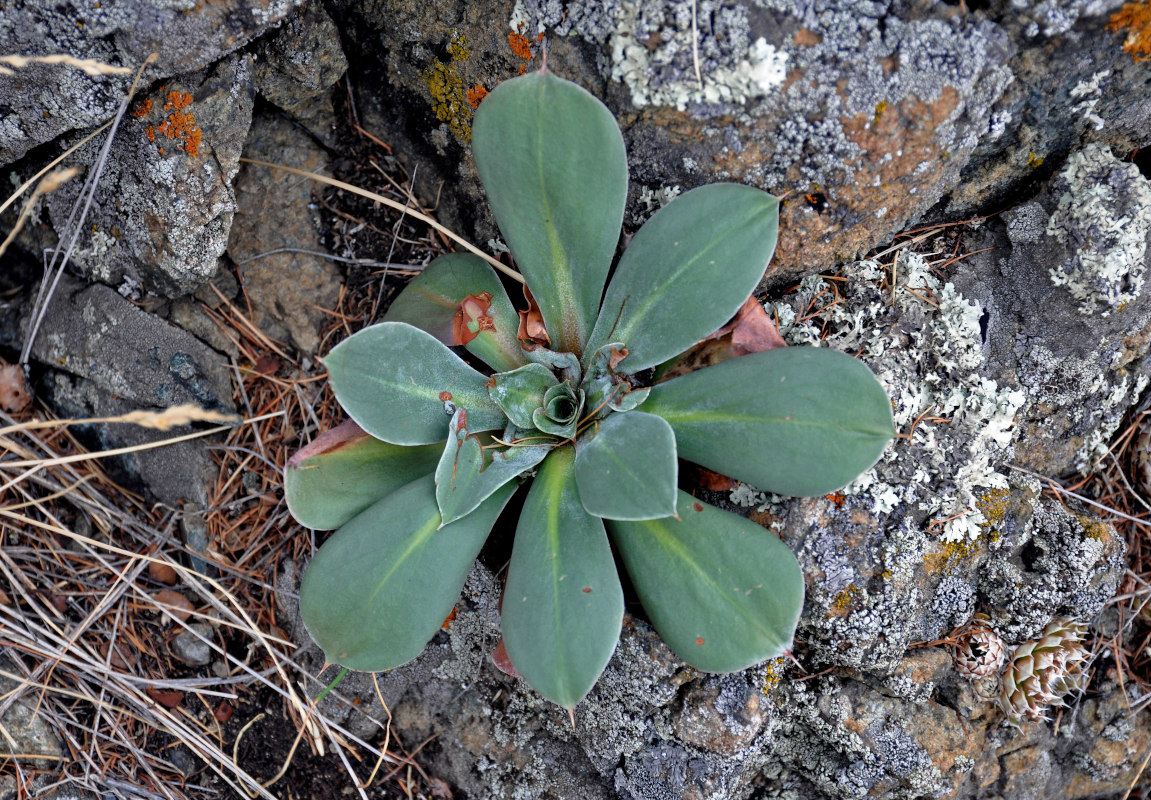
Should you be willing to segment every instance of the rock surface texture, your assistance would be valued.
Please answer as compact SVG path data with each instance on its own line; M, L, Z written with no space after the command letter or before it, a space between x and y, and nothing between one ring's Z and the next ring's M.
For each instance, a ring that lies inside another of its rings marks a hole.
M242 298L261 331L310 356L319 349L320 308L333 308L342 274L320 255L320 219L310 184L240 161L244 155L322 171L338 163L333 98L430 188L442 185L436 216L484 243L497 237L469 153L471 118L486 89L543 63L602 98L621 121L631 165L628 229L682 191L721 179L749 183L784 197L779 250L762 285L772 293L767 309L789 344L837 348L863 359L887 388L900 434L874 468L836 496L781 499L744 484L709 498L774 529L799 557L808 588L794 656L730 675L703 675L679 663L640 616L628 616L614 659L571 719L491 664L499 633L499 564L475 565L454 618L416 661L379 678L352 674L323 704L357 736L377 736L388 718L407 744L437 735L422 757L461 797L517 799L708 800L949 797L974 800L1096 797L1124 792L1151 744L1151 721L1127 713L1137 696L1106 653L1092 662L1089 689L1044 720L1013 726L956 671L943 637L981 611L1011 652L1058 617L1088 622L1100 643L1125 633L1110 600L1126 568L1126 543L1092 508L1052 500L1039 477L1086 473L1101 464L1123 419L1151 382L1151 180L1151 68L1128 43L1151 38L1151 3L1109 28L1124 0L937 2L930 0L568 0L222 2L108 3L76 13L21 1L0 7L0 37L25 56L61 53L132 67L159 51L113 142L81 243L32 350L40 393L64 416L108 415L184 402L230 410L232 343L200 308ZM15 186L116 111L131 76L88 76L68 66L36 64L0 76L0 167ZM210 460L200 444L182 450L140 451L121 470L163 503L202 505ZM863 256L910 226L986 215L954 240L968 258L952 263L950 252ZM19 246L54 248L81 188L79 179L40 203ZM0 349L20 350L30 279L0 280ZM281 622L301 646L301 663L322 667L292 604L304 565L287 562L281 574ZM103 425L90 433L104 447L145 442L149 432ZM70 158L85 168L97 159L99 137ZM175 655L190 664L203 659L190 639ZM199 542L195 515L185 516L184 537Z

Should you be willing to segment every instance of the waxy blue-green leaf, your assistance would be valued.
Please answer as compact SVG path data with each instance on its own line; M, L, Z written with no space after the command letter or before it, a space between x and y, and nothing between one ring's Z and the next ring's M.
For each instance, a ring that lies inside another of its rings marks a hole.
M628 173L623 140L615 119L605 106L585 90L548 72L539 72L503 82L487 95L476 113L472 128L474 157L496 221L539 306L554 348L580 354L592 327L621 228Z
M532 415L533 426L540 431L561 438L571 438L575 436L584 405L584 395L582 390L573 388L567 381L551 387L545 392L543 405L535 410Z
M325 530L338 528L369 506L418 477L433 473L441 455L442 446L437 444L412 447L393 445L370 436L351 419L322 434L291 458L285 470L285 496L290 511L301 524L314 529Z
M594 516L620 520L644 520L671 516L676 513L677 482L677 465L675 437L670 425L660 417L640 411L612 413L596 425L596 430L578 440L575 470L575 477L583 507Z
M506 417L488 394L485 376L472 368L431 335L405 323L385 322L364 329L338 344L324 360L336 398L344 409L362 428L375 437L394 444L411 445L429 444L446 440L453 407L467 408L470 429L474 431L501 429L506 426Z
M308 567L301 586L300 609L308 631L330 661L359 671L380 671L394 668L418 656L452 610L469 571L495 520L516 487L508 483L465 518L442 528L431 474L402 488L362 512L326 541Z
M544 697L570 710L588 693L612 656L619 636L623 611L623 596L603 521L584 512L574 484L572 448L566 447L553 451L544 462L528 494L518 523L503 601L501 624L506 650L517 671Z
M657 212L634 236L613 274L586 353L613 341L623 342L629 351L621 367L631 374L658 364L683 351L727 322L747 299L763 275L776 245L778 222L778 199L753 187L736 184L713 184L690 190Z
M469 514L482 502L504 485L540 462L550 450L550 446L517 446L489 450L486 458L479 439L468 431L466 425L466 412L460 408L452 419L449 437L435 471L436 497L443 524L447 525Z
M470 296L491 295L490 305L486 311L493 327L473 330L475 337L463 345L470 352L498 371L511 370L528 362L517 338L518 316L499 278L491 266L475 255L468 253L451 253L438 256L414 278L394 300L383 318L385 322L404 322L431 334L447 346L459 345L455 334L456 320L462 302Z
M532 363L514 370L493 375L489 380L488 391L492 399L516 426L526 429L534 427L532 418L534 411L544 405L544 398L547 391L558 384L558 379L544 364Z
M874 464L894 434L890 402L881 386L865 364L839 351L810 347L780 348L732 359L656 385L641 409L665 418L674 429L680 457L767 491L794 496L817 496L840 489Z
M678 517L636 522L610 521L606 523L637 593L653 626L675 654L692 666L707 672L732 672L778 656L790 648L803 603L804 589L803 575L792 553L775 535L745 518L704 504L683 492L678 493Z

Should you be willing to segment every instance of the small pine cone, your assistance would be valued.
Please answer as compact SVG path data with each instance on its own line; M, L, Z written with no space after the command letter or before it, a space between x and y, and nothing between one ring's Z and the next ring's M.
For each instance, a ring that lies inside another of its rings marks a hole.
M986 615L976 614L970 623L959 632L960 640L954 652L954 661L959 674L971 680L997 675L1006 659L1006 650L1003 641L991 627Z
M1049 624L1038 639L1021 644L1016 650L1004 673L1000 701L1010 724L1018 726L1023 719L1046 719L1045 711L1049 705L1062 705L1064 696L1082 685L1083 677L1082 668L1088 654L1082 642L1086 628L1081 622L1059 619Z

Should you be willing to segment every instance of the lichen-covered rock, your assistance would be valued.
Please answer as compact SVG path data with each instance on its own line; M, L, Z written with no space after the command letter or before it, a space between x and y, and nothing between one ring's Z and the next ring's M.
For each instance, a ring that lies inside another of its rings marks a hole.
M19 0L0 8L0 35L6 53L33 56L64 54L136 70L152 52L158 56L145 75L145 83L201 70L278 24L300 0L193 2L189 0L130 0L87 4L81 7L47 5L35 0ZM31 65L0 76L0 165L10 164L32 148L70 131L96 126L112 117L132 81L133 75L90 76L73 67L61 65Z
M290 113L298 111L303 103L326 90L343 75L348 64L340 45L339 31L320 3L314 2L289 15L281 30L263 40L255 71L255 77L260 93L269 100Z
M236 54L201 72L184 75L141 93L116 135L72 262L88 279L100 281L137 300L145 291L175 297L193 292L216 276L219 257L223 254L235 207L232 184L251 119L253 99L250 57ZM63 232L84 182L72 181L45 199L56 235ZM71 156L69 162L87 170L96 160L104 139L98 137ZM51 232L41 232L39 246L56 243Z
M1151 369L1146 360L1151 339L1151 293L1145 289L1144 275L1151 238L1151 182L1098 145L1090 145L1070 157L1066 166L1033 200L1004 215L1006 224L996 220L964 242L969 251L996 248L976 255L954 280L964 293L979 301L984 311L986 370L989 376L1018 385L1028 400L1019 417L1015 462L1047 476L1094 468L1106 455L1106 446L1128 407L1146 388Z

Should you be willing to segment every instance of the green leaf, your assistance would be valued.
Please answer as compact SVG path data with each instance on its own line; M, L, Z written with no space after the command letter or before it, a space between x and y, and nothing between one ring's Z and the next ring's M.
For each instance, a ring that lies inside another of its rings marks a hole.
M584 395L582 390L574 389L571 384L565 381L549 388L545 393L543 405L535 410L532 415L533 427L545 433L562 438L574 438L584 405Z
M778 199L753 187L730 183L701 186L680 196L656 213L637 233L622 256L608 289L586 352L591 352L609 342L620 341L627 345L628 354L621 367L630 374L655 365L683 351L727 322L739 309L762 277L775 248L778 224Z
M639 411L626 413L613 413L597 425L597 432L578 441L575 468L575 477L583 507L595 516L619 520L647 520L676 514L677 466L675 437L670 425L660 417Z
M789 649L803 604L804 586L802 573L791 551L773 534L745 518L701 503L682 491L679 496L679 516L640 522L611 521L607 523L634 587L653 626L676 655L694 667L709 672L731 672L777 656Z
M492 399L516 426L526 429L534 427L532 419L533 412L544 404L544 397L547 390L557 385L558 381L554 374L542 364L532 363L515 370L493 375L489 380L488 391Z
M501 83L486 97L474 116L472 143L476 164L499 228L538 303L554 348L580 354L595 318L621 228L628 176L624 143L615 119L603 104L580 87L549 72L538 72Z
M543 464L529 492L517 528L502 608L502 628L506 650L517 671L544 697L570 710L589 692L613 654L622 624L623 597L611 550L602 521L584 512L573 479L573 452L570 446L553 451Z
M285 495L290 512L301 524L314 529L325 530L338 528L369 506L418 477L433 473L443 448L437 444L412 447L393 445L370 436L351 419L320 435L291 458L285 469Z
M306 627L329 661L362 671L389 670L415 658L439 629L456 602L468 572L495 521L516 486L508 483L464 519L441 528L431 474L407 485L364 511L334 534L320 549L305 573L301 588L300 608Z
M540 462L550 450L550 446L519 446L488 450L486 458L479 439L468 431L466 424L466 412L460 408L452 419L449 438L435 471L436 498L445 526L469 514L483 501L504 485Z
M844 353L824 348L790 347L746 355L656 385L641 409L665 418L675 432L680 457L770 492L798 496L824 495L845 485L874 464L894 434L890 403L885 392L866 365Z
M450 419L455 407L467 408L471 430L476 431L504 428L507 418L487 393L484 376L469 366L431 335L405 323L385 322L366 328L337 345L324 360L336 398L347 413L371 435L393 444L414 445L442 442L447 438Z
M468 296L491 295L488 313L493 328L474 331L475 338L465 344L466 349L498 371L508 371L528 362L517 339L518 316L499 278L491 266L473 254L454 253L438 256L413 279L395 299L384 316L383 321L407 323L431 334L448 346L459 345L454 330L456 317L462 303Z

